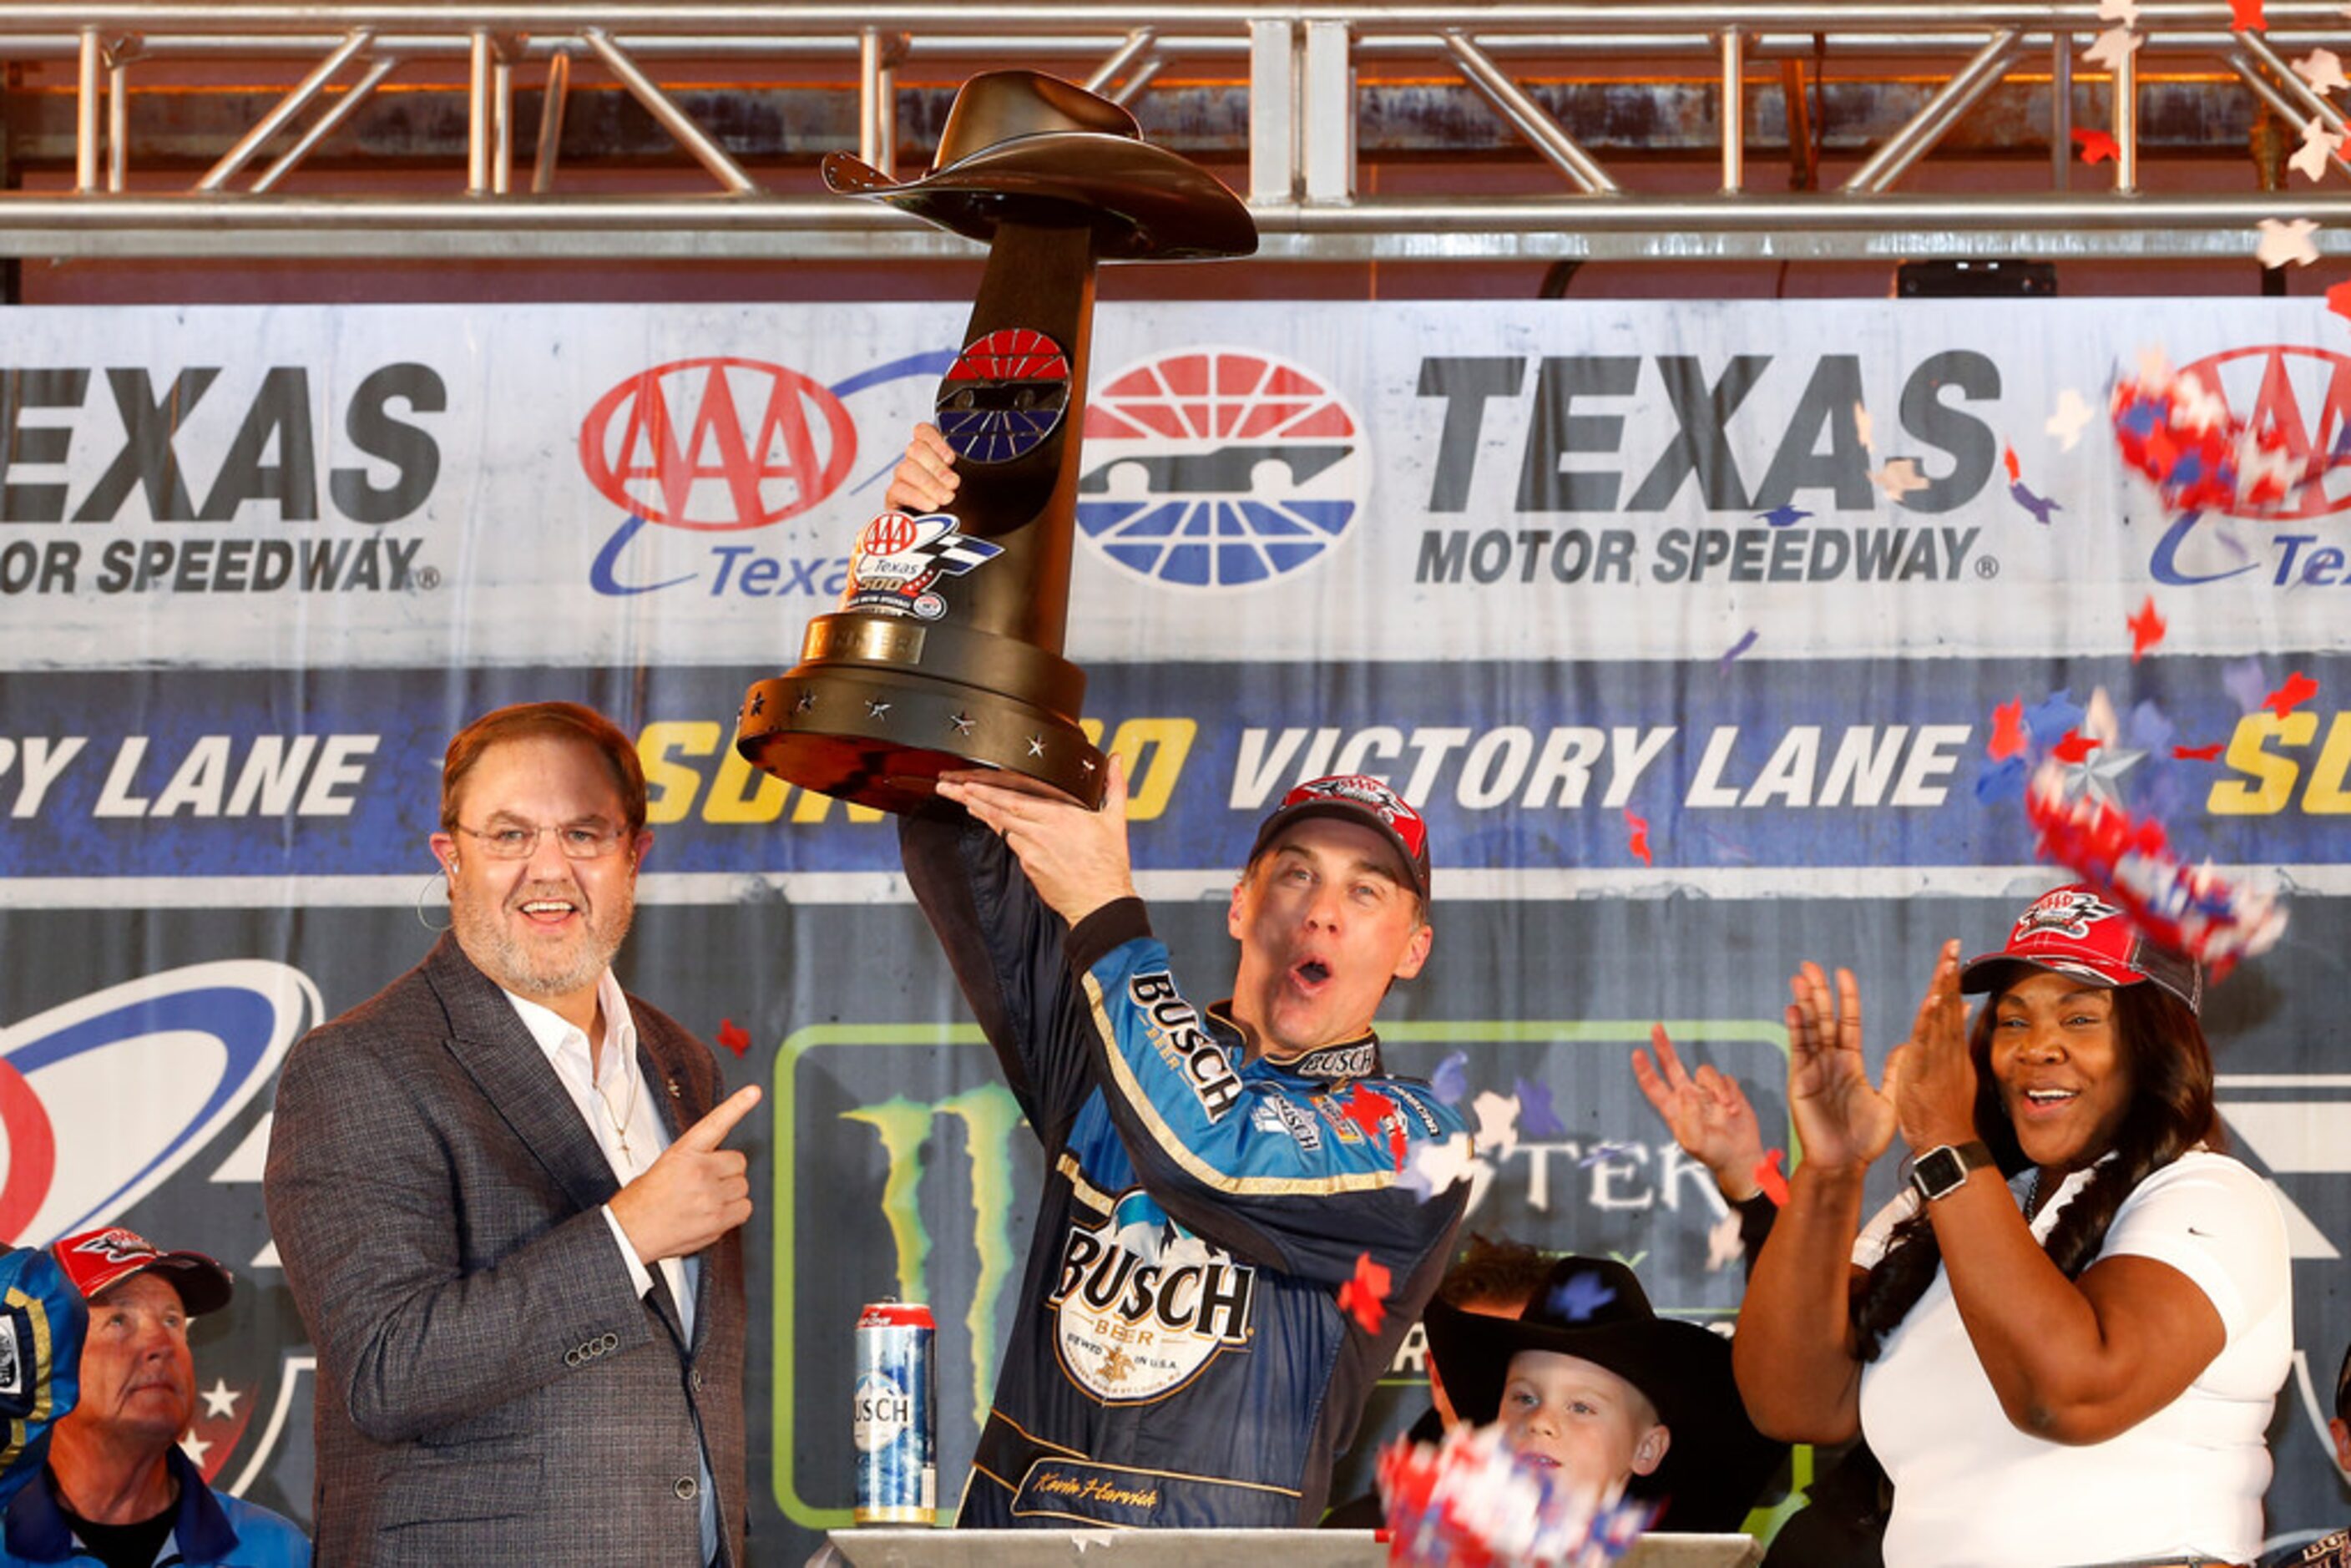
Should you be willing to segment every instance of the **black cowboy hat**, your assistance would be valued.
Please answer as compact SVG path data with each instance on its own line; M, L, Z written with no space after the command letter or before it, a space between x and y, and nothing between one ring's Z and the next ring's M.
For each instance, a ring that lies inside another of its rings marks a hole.
M903 183L846 152L827 153L820 171L834 193L882 201L970 238L989 240L1001 218L1056 225L1087 214L1099 233L1098 254L1114 260L1188 259L1250 255L1258 244L1254 224L1244 204L1213 176L1174 152L1144 142L1134 116L1115 103L1057 78L1027 69L979 74L965 83L953 103L930 172Z
M1678 1531L1714 1532L1736 1531L1759 1490L1785 1457L1788 1447L1760 1435L1748 1418L1733 1381L1729 1342L1696 1323L1657 1317L1631 1269L1611 1260L1570 1256L1560 1259L1518 1319L1486 1316L1432 1301L1423 1318L1430 1351L1449 1399L1462 1418L1480 1426L1496 1420L1511 1356L1522 1350L1554 1352L1589 1361L1625 1379L1649 1399L1671 1434L1667 1452L1655 1473L1632 1477L1627 1492L1665 1501L1659 1527Z

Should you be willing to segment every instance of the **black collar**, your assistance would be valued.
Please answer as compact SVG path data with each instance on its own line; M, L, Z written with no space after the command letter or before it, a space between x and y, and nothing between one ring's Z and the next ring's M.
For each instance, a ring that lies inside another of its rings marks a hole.
M192 1561L214 1561L227 1556L239 1540L212 1490L176 1444L164 1457L178 1488L172 1540L182 1553ZM64 1563L73 1554L73 1538L55 1495L52 1471L45 1466L41 1474L21 1489L6 1511L5 1540L7 1553L37 1563Z
M1362 1078L1385 1075L1375 1032L1368 1030L1353 1039L1320 1047L1286 1061L1261 1054L1256 1060L1284 1073L1332 1085ZM1231 1015L1229 998L1213 1005L1208 1011L1209 1023L1229 1046L1238 1045L1245 1053L1250 1032Z

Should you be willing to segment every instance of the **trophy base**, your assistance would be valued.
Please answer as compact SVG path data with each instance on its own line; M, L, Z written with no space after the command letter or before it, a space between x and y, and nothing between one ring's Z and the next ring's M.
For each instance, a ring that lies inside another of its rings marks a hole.
M789 782L849 801L904 815L932 804L936 778L945 771L995 767L1043 781L1095 808L1103 797L1105 759L1073 722L1041 706L997 691L898 669L831 664L807 665L750 686L738 723L735 747L748 762Z

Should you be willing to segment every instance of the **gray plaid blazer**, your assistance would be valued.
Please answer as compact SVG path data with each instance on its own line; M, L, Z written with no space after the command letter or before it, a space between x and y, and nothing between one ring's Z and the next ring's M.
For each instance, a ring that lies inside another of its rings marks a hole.
M280 1077L264 1185L269 1220L290 1288L318 1351L315 1513L319 1564L700 1564L697 1434L717 1489L724 1563L740 1568L747 1507L743 1380L746 1314L740 1232L703 1252L694 1341L685 1343L665 1285L639 1299L601 1208L617 1188L609 1165L553 1069L501 992L445 934L421 966L294 1046ZM670 1019L632 998L643 1070L674 1135L707 1113L720 1093L711 1051Z

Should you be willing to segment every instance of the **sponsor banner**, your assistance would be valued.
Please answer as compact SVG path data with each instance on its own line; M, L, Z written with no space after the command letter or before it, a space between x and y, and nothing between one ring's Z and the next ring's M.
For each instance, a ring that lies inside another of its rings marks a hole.
M1293 781L1334 770L1381 776L1426 810L1441 899L1479 873L1619 870L1672 886L1677 873L1748 868L2017 866L2032 860L2031 834L2017 803L2023 764L1991 757L2003 706L2053 747L2103 692L2118 734L2081 766L2082 781L2165 816L2185 853L2226 863L2306 867L2351 863L2351 844L2336 825L2351 809L2351 664L2330 654L2290 653L2243 663L2215 658L1938 661L1902 667L1860 661L1489 664L1118 664L1092 672L1088 733L1129 758L1136 862L1146 871L1229 873L1241 863L1258 821ZM423 875L424 838L437 827L436 772L446 738L468 716L519 697L572 696L611 711L636 734L650 779L657 872L717 874L895 871L895 832L877 811L846 807L752 769L731 748L741 674L690 666L642 671L565 669L14 674L0 740L0 875L43 878ZM2300 673L2315 695L2245 711Z
M731 1140L752 1162L750 1412L754 1562L796 1564L854 1500L852 1331L862 1303L892 1296L927 1302L935 1317L942 1502L951 1507L967 1469L1030 1239L1042 1159L918 915L904 907L814 909L771 902L642 911L621 963L624 983L713 1041L729 1083L761 1082L770 1094ZM11 1152L9 1200L19 1242L106 1221L222 1257L237 1273L235 1302L195 1329L200 1414L190 1450L216 1484L308 1518L313 1354L270 1248L259 1183L268 1129L268 1079L293 1033L362 1000L422 955L433 938L408 908L158 912L130 934L118 911L0 912L0 942L14 957L0 994L0 1063ZM1592 901L1562 902L1531 921L1524 906L1466 902L1442 906L1432 965L1392 997L1384 1032L1391 1065L1426 1077L1458 1052L1466 1094L1517 1095L1522 1104L1516 1141L1491 1148L1471 1228L1625 1260L1663 1311L1719 1323L1737 1309L1744 1268L1726 1207L1641 1100L1625 1059L1662 1018L1691 1060L1713 1062L1745 1085L1771 1145L1789 1148L1779 998L1798 958L1851 963L1860 978L1875 1065L1908 1014L1941 936L1989 946L2006 928L2018 899ZM2333 997L2292 977L2326 973L2351 934L2337 902L2304 907L2280 949L2220 988L2208 1012L2234 1152L2276 1185L2293 1238L2298 1371L2280 1399L2268 1519L2273 1535L2334 1523L2342 1509L2322 1425L2351 1304L2337 1239L2351 1231L2351 1074L2327 1055ZM1370 1452L1425 1407L1425 1345L1406 1338L1340 1478L1340 1496L1369 1487ZM1186 996L1213 997L1230 971L1220 903L1159 911ZM19 1131L38 1123L53 1132L50 1173L23 1175ZM1055 1262L1086 1263L1094 1235L1048 1238ZM1893 1191L1891 1159L1875 1173L1872 1201Z
M2351 561L2345 448L2351 360L2320 300L1640 303L1114 304L1101 308L1079 497L1071 653L1081 660L1680 658L1746 643L1753 659L1914 653L2093 653L2127 645L2125 618L2158 591L2176 651L2339 645ZM905 437L956 359L956 306L118 308L26 310L0 381L0 580L14 667L400 665L531 662L559 646L596 664L780 665L850 585L849 560ZM2235 516L2168 517L2120 460L2105 409L2113 379L2155 350L2197 371L2219 413L2273 434L2291 491Z

